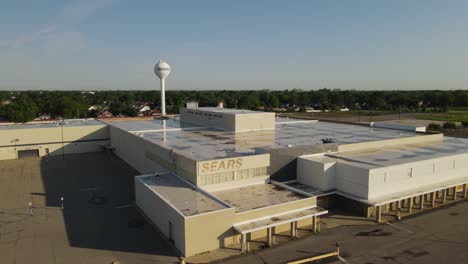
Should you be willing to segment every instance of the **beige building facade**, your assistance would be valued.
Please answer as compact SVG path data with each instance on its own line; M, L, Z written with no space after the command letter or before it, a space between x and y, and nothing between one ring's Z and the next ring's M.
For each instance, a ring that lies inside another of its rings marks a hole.
M319 218L326 214L332 199L340 200L344 206L361 207L365 215L380 221L382 215L401 217L399 209L404 208L410 215L416 202L421 209L445 203L449 196L454 201L467 195L468 173L468 140L417 133L413 131L274 117L273 113L217 108L181 109L181 118L135 121L110 121L106 124L96 120L67 120L63 122L4 126L0 127L0 159L15 159L27 155L44 156L109 150L133 167L141 174L135 178L135 204L157 229L170 240L183 256L190 256L223 247L236 248L244 252L249 251L249 241L261 239L268 246L275 244L275 236L285 232L294 239L299 228L306 228L316 233L320 226Z
M265 130L274 130L275 126L275 113L261 112L246 110L231 109L210 107L202 107L198 108L184 108L180 109L180 118L182 122L196 124L228 131L242 131Z
M57 122L10 125L0 125L0 160L15 159L19 158L24 152L41 157L48 155L59 155L102 151L104 147L109 143L109 129L107 125L99 121L91 119L92 120L66 120L63 122Z

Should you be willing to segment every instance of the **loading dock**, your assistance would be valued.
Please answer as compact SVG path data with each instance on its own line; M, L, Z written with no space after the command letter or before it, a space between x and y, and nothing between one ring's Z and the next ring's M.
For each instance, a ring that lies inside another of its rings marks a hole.
M435 189L428 192L407 197L400 198L402 199L383 202L375 205L375 212L374 214L376 222L384 222L387 220L391 220L395 217L399 219L416 213L435 208L467 198L467 183L461 183L454 186L445 186L442 188Z
M241 244L241 250L244 254L249 251L249 241L247 241L247 236L254 232L266 229L267 233L266 240L266 245L271 246L275 244L276 227L289 224L290 226L290 234L292 239L297 238L297 234L298 222L305 219L312 218L312 232L317 234L318 217L328 213L328 211L316 206L313 206L309 208L296 210L280 214L251 220L241 223L234 224L233 227L241 236L240 242Z
M28 149L26 150L19 150L17 151L17 155L18 159L30 158L35 157L39 157L39 149Z

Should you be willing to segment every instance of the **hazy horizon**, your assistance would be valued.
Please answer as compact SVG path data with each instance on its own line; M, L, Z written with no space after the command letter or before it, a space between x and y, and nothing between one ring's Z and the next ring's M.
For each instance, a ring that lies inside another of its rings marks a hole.
M166 89L166 93L172 91L197 91L201 92L206 91L279 91L294 90L303 91L317 91L323 89L345 91L355 91L359 92L362 91L366 92L379 91L385 92L398 91L411 91L415 92L420 91L464 91L468 90L468 89L409 89L349 89L333 88L323 87L325 88L309 89L301 89L297 88L283 89L223 89L169 89L171 90ZM0 92L29 92L27 91L36 92L52 92L56 91L63 92L103 92L110 91L108 92L119 91L154 91L158 93L161 91L159 85L158 87L146 89L38 89L0 89Z
M12 1L2 4L0 11L0 71L0 90L159 90L159 82L153 71L154 64L162 57L171 65L172 71L167 81L167 90L285 90L289 89L316 90L323 88L349 90L468 90L468 32L467 1L444 1L323 1L144 1L134 2L125 0L77 1L46 1Z

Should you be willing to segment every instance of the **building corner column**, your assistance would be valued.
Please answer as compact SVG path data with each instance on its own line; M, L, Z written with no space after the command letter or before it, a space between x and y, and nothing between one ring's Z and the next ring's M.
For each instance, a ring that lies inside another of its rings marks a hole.
M409 205L408 212L410 215L412 213L413 203L413 199L415 198L411 197L409 201Z
M241 251L242 253L246 253L247 252L246 245L246 234L241 234Z
M420 195L420 210L424 210L424 205L425 199L424 195Z
M312 219L312 229L313 233L317 233L317 216L313 216Z
M376 221L377 223L381 223L381 213L382 209L381 211L381 206L376 206Z
M272 246L272 230L271 228L267 228L267 244L269 247Z
M435 198L435 192L433 192L429 195L431 195L431 207L434 208L435 206L435 200L436 196Z

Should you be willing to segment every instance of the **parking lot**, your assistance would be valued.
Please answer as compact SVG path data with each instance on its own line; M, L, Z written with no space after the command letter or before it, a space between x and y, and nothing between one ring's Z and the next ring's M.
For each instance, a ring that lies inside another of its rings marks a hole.
M178 263L179 259L168 241L160 236L137 212L131 204L134 196L133 177L137 172L114 156L103 153L67 155L63 161L61 156L48 159L29 158L20 160L0 161L0 264L45 263L111 263L116 260L122 263ZM341 226L329 229L325 232L282 244L274 247L225 260L220 263L280 263L333 251L336 242L342 243L342 255L348 263L372 264L389 263L468 263L468 202L462 201L448 207L438 209L397 222L378 225ZM336 260L328 260L321 263L342 263ZM32 212L28 204L32 202Z
M111 263L117 260L121 263L178 263L179 259L166 239L162 238L151 226L146 223L131 204L134 196L133 177L137 172L114 156L103 153L66 155L64 161L60 155L49 159L30 158L18 160L0 161L0 263L5 264L42 263L46 264L61 263ZM32 209L28 206L32 202ZM62 209L62 196L64 209Z
M335 227L317 235L313 235L250 254L232 258L222 262L230 264L253 263L266 263L270 264L283 263L294 260L327 253L335 250L335 242L341 242L341 255L346 262L333 259L319 262L337 264L341 263L358 264L415 264L468 263L468 230L467 226L468 220L468 202L465 200L444 208L436 209L401 221L378 225L344 226Z

